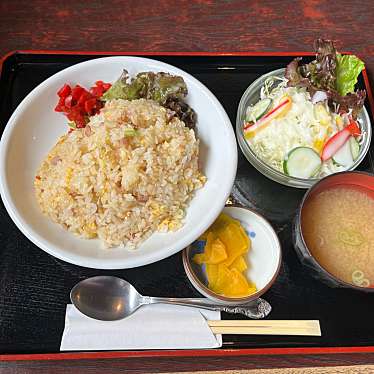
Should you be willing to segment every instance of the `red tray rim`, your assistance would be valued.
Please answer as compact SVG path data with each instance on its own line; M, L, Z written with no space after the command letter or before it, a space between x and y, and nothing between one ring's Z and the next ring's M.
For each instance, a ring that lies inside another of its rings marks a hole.
M58 360L101 359L136 358L150 358L155 357L159 358L176 357L215 357L230 356L235 357L239 356L288 355L327 355L365 353L374 353L374 346L348 347L316 347L278 348L257 348L235 349L206 349L184 350L162 350L124 351L103 351L81 352L51 353L11 354L0 355L0 361L31 361Z
M95 359L134 358L169 357L191 357L200 356L209 357L232 356L261 355L308 355L331 354L374 353L374 346L348 346L346 347L309 347L287 348L267 348L223 349L170 350L119 351L99 352L74 352L64 353L0 354L0 361L60 360ZM313 52L282 51L274 52L259 51L251 52L206 52L202 51L180 52L156 52L132 51L128 52L108 51L76 51L54 50L14 50L5 54L0 60L0 75L3 63L14 54L39 54L62 55L91 55L120 56L129 55L134 56L138 55L147 56L215 56L220 57L233 56L314 56ZM374 115L374 99L366 69L365 68L362 72L371 111ZM351 52L342 52L345 54L351 54Z

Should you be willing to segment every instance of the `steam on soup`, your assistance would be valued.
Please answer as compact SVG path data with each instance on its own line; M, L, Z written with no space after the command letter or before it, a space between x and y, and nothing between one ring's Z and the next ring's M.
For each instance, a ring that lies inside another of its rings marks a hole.
M336 277L350 284L363 287L374 287L374 200L373 193L365 189L341 187L337 186L312 196L303 208L302 217L302 230L305 241L311 253L323 268Z

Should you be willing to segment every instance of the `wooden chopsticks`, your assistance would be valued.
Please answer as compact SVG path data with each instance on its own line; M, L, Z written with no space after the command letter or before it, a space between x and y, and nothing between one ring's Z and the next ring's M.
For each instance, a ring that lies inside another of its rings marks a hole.
M214 334L233 334L268 335L293 335L316 336L321 336L320 324L318 320L219 320L215 321L208 321L208 324Z

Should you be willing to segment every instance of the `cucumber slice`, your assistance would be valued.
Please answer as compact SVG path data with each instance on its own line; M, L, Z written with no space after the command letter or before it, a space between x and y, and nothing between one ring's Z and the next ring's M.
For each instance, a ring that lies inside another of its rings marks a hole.
M357 159L360 153L360 145L358 141L352 135L349 140L352 157L354 161Z
M253 121L254 118L257 121L259 119L267 112L271 105L272 101L270 98L266 98L258 102L253 106L247 108L246 117L246 121Z
M332 158L334 162L340 166L342 166L348 168L353 165L354 161L351 150L350 142L349 140L344 143L344 144L333 156Z
M315 175L320 170L322 162L320 156L312 148L306 147L298 147L291 150L288 154L287 159L285 159L283 164L284 172L288 175L295 177L304 178L309 178Z

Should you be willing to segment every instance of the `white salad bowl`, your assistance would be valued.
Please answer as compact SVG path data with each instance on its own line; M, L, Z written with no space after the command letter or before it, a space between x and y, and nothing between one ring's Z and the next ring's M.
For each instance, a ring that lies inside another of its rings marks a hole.
M284 77L285 69L282 68L263 75L254 81L246 90L242 96L238 107L236 121L236 133L239 145L244 155L251 164L260 172L267 177L281 184L292 187L301 188L309 188L322 178L307 178L309 179L294 177L290 176L270 166L257 155L251 148L245 138L243 132L244 120L247 107L256 103L260 100L260 93L265 81L270 77ZM365 157L369 149L372 135L371 120L365 107L363 107L358 117L361 127L363 140L362 140L359 155L352 166L343 171L350 171L356 169Z
M181 250L190 244L210 226L222 210L229 195L235 178L237 165L237 150L234 132L230 121L224 109L215 96L199 81L185 72L168 64L144 58L122 56L95 59L77 64L59 72L42 83L27 95L12 115L2 135L0 146L0 191L5 206L12 219L25 236L41 249L62 260L81 266L102 269L113 269L130 268L149 264L165 258ZM134 250L119 247L106 250L99 239L83 239L67 231L42 214L34 195L34 179L39 165L60 136L67 132L67 118L60 113L55 113L54 108L58 100L57 92L64 83L79 84L85 87L91 87L97 79L112 83L118 78L124 68L132 76L143 71L165 72L182 76L186 83L189 91L186 102L197 112L197 135L200 140L200 166L207 179L205 186L196 192L187 210L184 227L175 232L155 233Z

